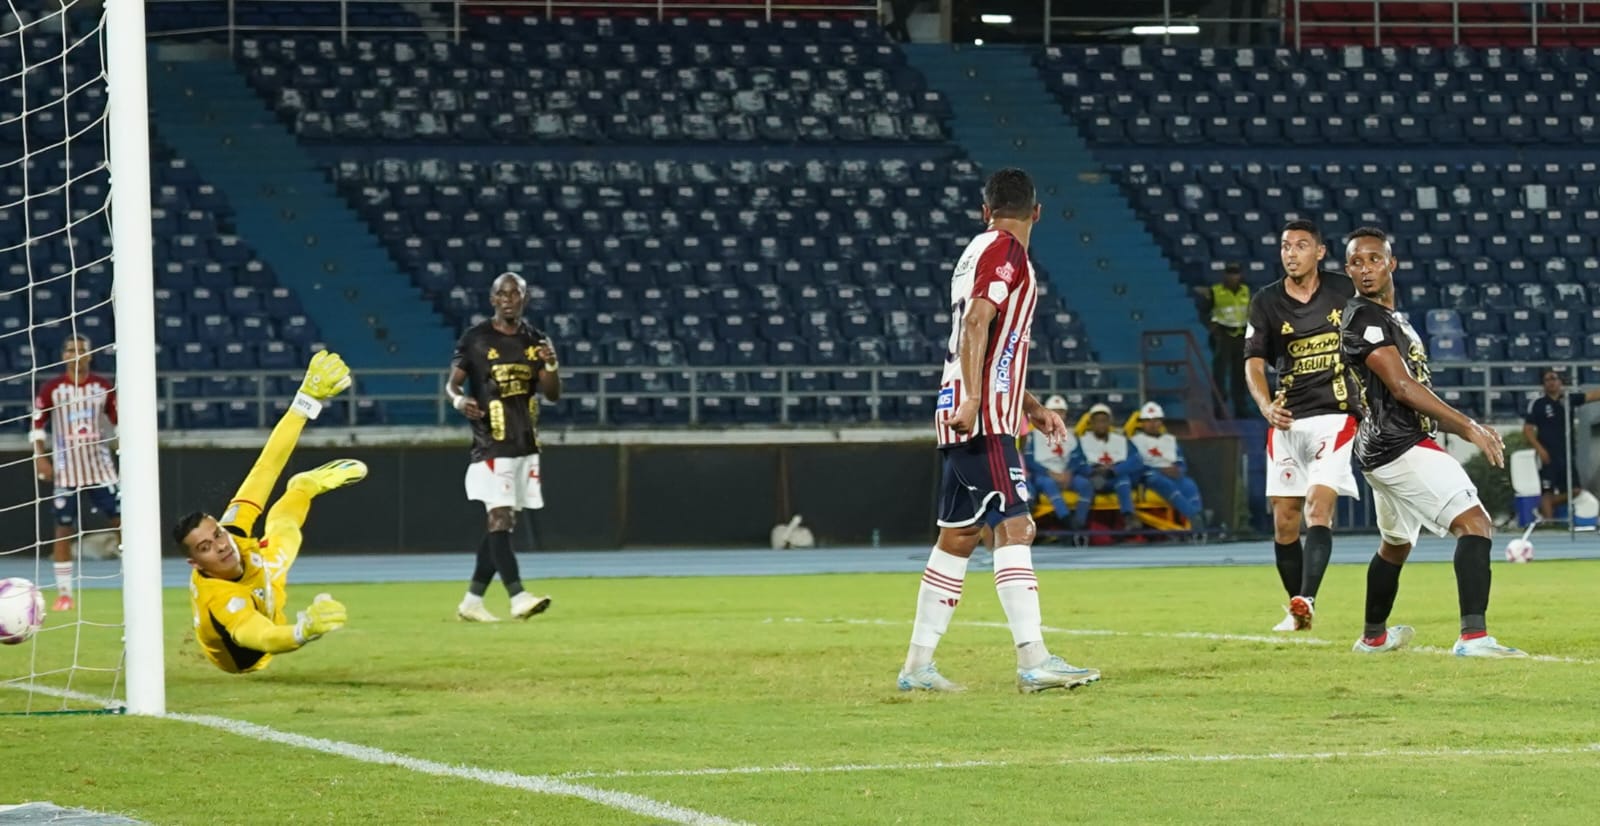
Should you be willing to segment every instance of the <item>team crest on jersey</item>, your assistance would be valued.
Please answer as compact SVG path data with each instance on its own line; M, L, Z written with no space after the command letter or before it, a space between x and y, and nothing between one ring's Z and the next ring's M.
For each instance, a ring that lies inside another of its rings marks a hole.
M496 360L500 358L500 354L496 348L490 346L486 353L486 357L491 360Z
M1342 310L1335 307L1326 318L1334 326L1340 326L1342 322Z
M1282 325L1280 332L1285 335L1293 334L1295 332L1292 326L1289 322L1285 321Z
M535 359L536 355L535 347L531 346L526 347L525 354L527 360L531 362Z
M1017 345L1020 339L1020 332L1013 331L1008 338L1006 345L997 364L995 380L995 389L997 393L1010 393L1012 380L1012 366L1016 356Z

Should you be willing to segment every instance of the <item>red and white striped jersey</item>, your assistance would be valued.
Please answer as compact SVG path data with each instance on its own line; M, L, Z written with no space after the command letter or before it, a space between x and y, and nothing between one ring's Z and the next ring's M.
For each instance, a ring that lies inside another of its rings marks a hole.
M36 441L45 441L47 426L53 441L54 486L59 489L118 483L118 473L110 448L111 433L101 425L104 419L115 425L117 420L116 394L112 383L105 377L90 373L75 383L69 375L58 376L44 384L36 397L32 425L32 438Z
M1026 425L1023 403L1032 322L1037 301L1036 285L1024 245L1011 232L992 230L976 236L960 257L953 273L951 292L952 331L947 343L942 379L935 407L935 426L939 446L961 444L978 435L1021 435ZM964 315L971 301L987 300L999 309L990 327L981 388L964 388L959 357ZM958 434L944 423L944 418L975 392L981 400L976 426L967 434Z

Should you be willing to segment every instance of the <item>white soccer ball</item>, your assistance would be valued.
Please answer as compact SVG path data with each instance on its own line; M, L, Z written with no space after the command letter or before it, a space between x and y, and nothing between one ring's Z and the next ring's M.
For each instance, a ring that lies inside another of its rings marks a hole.
M1531 561L1534 555L1534 548L1531 542L1521 538L1510 540L1505 549L1505 556L1508 561L1514 563L1525 563Z
M34 583L24 578L0 578L0 644L12 645L21 643L31 638L43 624L45 616L45 601L43 595Z

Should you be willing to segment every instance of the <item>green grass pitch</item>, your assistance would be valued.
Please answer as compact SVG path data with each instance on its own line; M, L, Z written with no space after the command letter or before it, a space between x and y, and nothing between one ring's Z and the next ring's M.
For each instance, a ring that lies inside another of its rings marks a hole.
M1578 661L1467 661L1424 650L1367 658L1348 651L1360 628L1364 567L1334 566L1324 587L1313 644L1286 645L1203 635L1270 636L1282 599L1271 568L1209 568L1040 573L1048 644L1071 661L1103 669L1103 682L1071 693L1016 694L1010 638L987 571L973 571L938 663L970 691L956 696L903 695L894 690L918 583L915 574L736 578L565 580L542 583L556 598L550 613L525 623L464 625L453 618L459 583L331 587L350 609L352 626L245 678L214 672L194 651L185 592L167 593L168 687L172 711L220 716L429 760L631 793L733 821L768 824L843 824L1051 822L1156 823L1594 823L1600 799L1600 618L1592 610L1596 563L1542 562L1524 566L1496 565L1490 629L1510 645ZM634 824L651 818L596 803L377 765L170 720L73 715L0 718L0 804L36 800L122 813L159 824L371 823ZM1455 590L1449 565L1408 566L1394 620L1418 627L1417 645L1446 648L1455 638ZM40 645L0 649L0 679L17 676L23 657L49 668L68 638L43 634ZM116 632L84 630L83 660L114 658ZM87 617L116 618L116 592L88 592ZM20 709L29 695L0 690L0 712ZM301 607L320 588L296 584L290 604ZM504 595L496 586L489 606L504 615ZM106 691L91 675L73 687Z

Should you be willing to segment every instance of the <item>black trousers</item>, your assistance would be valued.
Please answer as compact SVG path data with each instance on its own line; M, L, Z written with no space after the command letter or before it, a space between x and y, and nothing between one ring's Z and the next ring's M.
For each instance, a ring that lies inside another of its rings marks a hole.
M1213 379L1222 395L1223 403L1220 413L1225 416L1229 414L1236 418L1245 418L1251 415L1252 402L1246 383L1244 357L1244 339L1242 335L1235 335L1228 331L1213 331L1212 338L1213 359L1212 366Z

